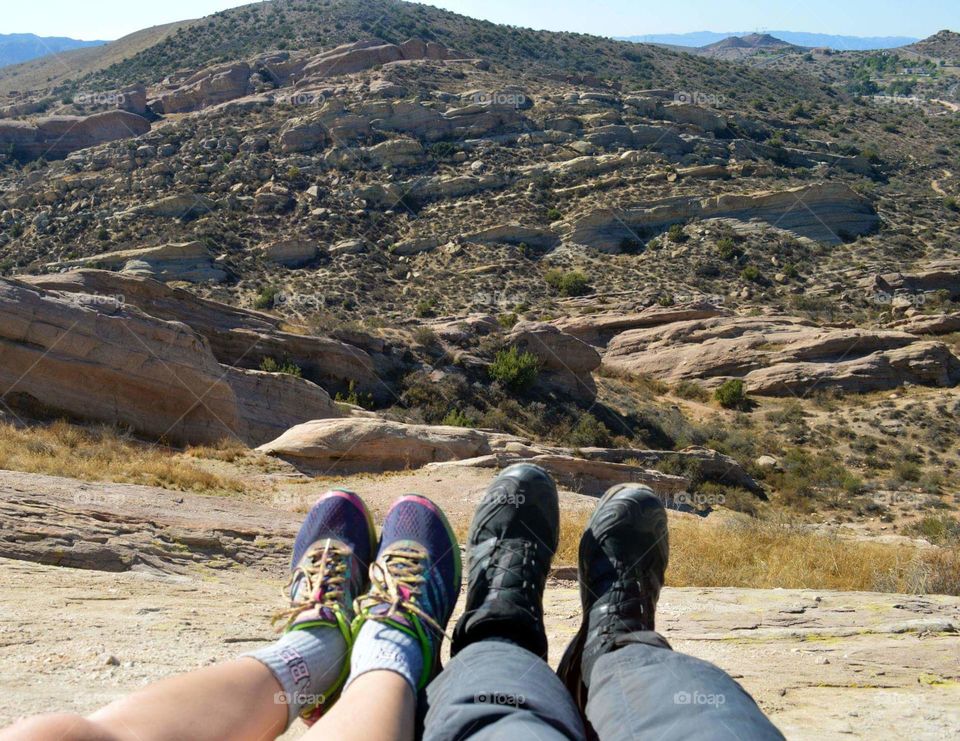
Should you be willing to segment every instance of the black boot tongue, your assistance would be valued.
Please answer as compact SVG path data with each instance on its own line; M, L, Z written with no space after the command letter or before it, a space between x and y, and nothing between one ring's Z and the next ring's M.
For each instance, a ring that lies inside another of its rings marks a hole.
M540 595L545 577L538 562L538 545L530 541L513 539L497 542L486 566L486 579L489 589L482 604L466 619L463 632L466 643L495 637L515 643L539 656L545 657L547 653L547 640L543 622Z

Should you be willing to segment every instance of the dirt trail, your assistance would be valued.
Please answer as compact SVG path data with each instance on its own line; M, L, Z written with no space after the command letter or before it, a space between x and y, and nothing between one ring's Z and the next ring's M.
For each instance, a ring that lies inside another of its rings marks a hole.
M85 712L151 680L227 658L271 639L268 616L279 604L290 540L302 505L282 494L279 504L187 495L144 487L79 482L53 477L0 472L0 628L0 725L20 715L56 709ZM910 738L956 738L960 730L960 598L800 590L666 588L658 612L658 627L678 649L717 663L739 679L790 738L900 737L907 728ZM379 477L358 477L348 483L368 493L378 512L398 492L421 489L468 513L490 473L463 470L453 480L422 471ZM574 582L552 579L545 597L551 661L554 666L579 624L579 602ZM70 568L33 562L41 558L99 565L100 569ZM330 485L327 481L294 486L308 498ZM590 499L564 492L567 506L589 506Z
M931 179L931 188L940 195L949 196L950 194L944 190L940 183L941 183L941 179ZM952 177L952 172L945 169L942 172L942 179L948 179Z

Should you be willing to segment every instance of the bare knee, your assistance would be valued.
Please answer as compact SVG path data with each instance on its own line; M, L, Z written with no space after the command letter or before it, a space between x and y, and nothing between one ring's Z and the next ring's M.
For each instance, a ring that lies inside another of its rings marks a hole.
M0 741L120 741L119 737L113 734L96 723L76 714L58 713L24 718L7 729L0 731Z

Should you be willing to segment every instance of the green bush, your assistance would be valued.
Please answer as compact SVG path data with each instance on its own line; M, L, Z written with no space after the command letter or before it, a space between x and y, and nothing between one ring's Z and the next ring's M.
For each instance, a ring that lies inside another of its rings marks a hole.
M269 286L262 289L259 294L255 297L253 305L255 309L269 309L274 307L276 299L279 294L279 289L273 286Z
M499 351L488 369L488 373L491 379L500 383L513 392L520 392L529 388L535 383L539 373L540 363L537 357L531 353L525 351L521 352L515 345L508 349Z
M611 443L611 437L610 430L590 413L584 413L579 418L568 436L568 443L575 448L585 447L608 447Z
M580 296L589 292L589 279L582 271L573 271L565 272L559 269L550 269L545 276L545 280L550 287L556 292L565 297Z
M288 374L297 377L302 377L302 370L298 365L286 358L279 361L272 357L268 356L263 358L260 365L260 369L267 372Z
M748 265L741 272L741 277L745 280L755 282L760 279L760 271L756 266Z
M471 428L475 426L472 419L458 409L452 408L442 420L442 424L445 425L467 428Z
M719 255L722 259L730 261L738 258L743 254L743 250L737 246L734 240L730 237L723 237L717 241L716 247Z
M744 382L740 379L730 379L725 382L714 391L714 398L722 407L730 409L737 408L741 408L745 403L747 398Z
M683 229L683 225L679 224L672 224L667 231L667 236L668 240L674 243L681 243L686 241L687 237Z
M547 219L552 222L560 220L562 217L562 213L556 208L550 208L547 212Z

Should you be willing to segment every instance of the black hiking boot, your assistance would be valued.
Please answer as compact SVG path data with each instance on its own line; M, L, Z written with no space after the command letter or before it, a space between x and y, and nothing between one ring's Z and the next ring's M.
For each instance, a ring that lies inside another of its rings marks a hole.
M547 641L543 620L542 598L551 560L557 548L559 533L559 506L556 488L550 476L539 466L522 463L508 467L493 480L475 513L467 542L468 586L465 609L454 630L451 655L455 655L471 643L492 638L507 639L546 659Z
M629 643L636 632L654 631L654 615L668 560L668 535L666 510L657 497L646 485L622 484L610 488L601 499L587 526L579 547L578 570L583 616L581 628L562 658L558 673L583 713L585 709L592 668L599 657Z

